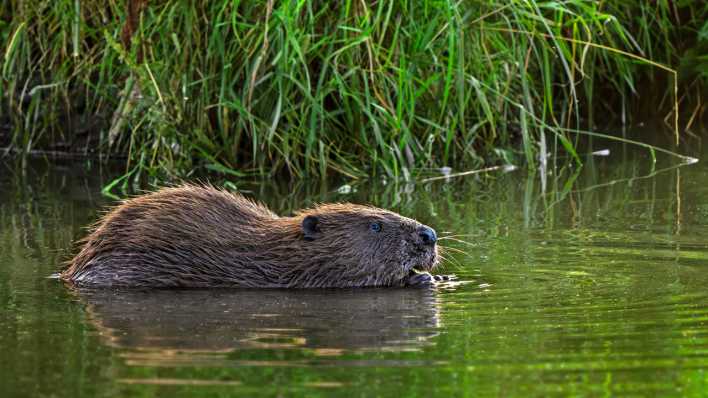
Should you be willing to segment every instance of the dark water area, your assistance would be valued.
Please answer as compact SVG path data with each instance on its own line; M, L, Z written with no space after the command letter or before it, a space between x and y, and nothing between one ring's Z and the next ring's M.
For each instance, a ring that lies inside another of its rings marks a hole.
M99 191L116 173L80 162L6 161L0 169L0 396L319 396L564 396L573 395L706 396L708 389L708 161L708 150L697 140L678 150L702 161L682 167L676 158L657 153L655 164L645 148L594 142L587 152L610 148L609 156L584 156L584 167L559 166L543 181L538 171L524 169L429 183L401 184L380 181L234 182L241 190L283 214L321 201L352 201L390 208L436 227L447 250L440 272L456 274L460 280L429 289L283 290L74 291L48 276L60 270L75 241L112 201Z

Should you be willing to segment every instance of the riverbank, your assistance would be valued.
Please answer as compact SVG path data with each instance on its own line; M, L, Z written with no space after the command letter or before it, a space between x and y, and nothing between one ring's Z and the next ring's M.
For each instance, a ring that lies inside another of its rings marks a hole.
M708 7L699 2L640 1L629 5L619 1L595 2L408 2L257 2L199 1L189 4L166 2L152 4L139 0L103 5L67 0L35 5L12 0L0 6L1 79L0 143L18 153L36 150L125 157L126 173L133 177L151 175L188 176L197 168L235 175L286 173L294 176L339 174L353 177L380 174L399 179L436 167L473 168L495 163L533 163L548 153L565 152L573 156L579 130L612 120L628 122L629 111L640 99L637 93L651 87L658 112L679 132L703 114L707 61L700 56L708 45Z

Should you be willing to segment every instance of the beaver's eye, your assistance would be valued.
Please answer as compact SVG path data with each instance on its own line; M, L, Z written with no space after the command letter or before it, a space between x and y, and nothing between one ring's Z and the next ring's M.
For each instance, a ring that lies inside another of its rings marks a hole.
M382 229L382 224L379 222L374 222L370 224L370 229L375 232L380 232Z

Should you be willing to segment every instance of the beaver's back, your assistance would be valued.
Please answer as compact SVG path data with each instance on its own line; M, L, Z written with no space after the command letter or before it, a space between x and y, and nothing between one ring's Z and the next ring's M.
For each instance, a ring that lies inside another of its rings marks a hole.
M215 280L225 283L233 282L218 260L221 256L228 256L227 250L240 238L248 239L279 217L268 209L238 194L234 194L208 186L186 185L162 190L125 201L106 214L83 241L84 246L63 274L63 278L81 284L92 284L99 281L105 285L195 286L203 283L213 285ZM252 243L246 240L243 245Z

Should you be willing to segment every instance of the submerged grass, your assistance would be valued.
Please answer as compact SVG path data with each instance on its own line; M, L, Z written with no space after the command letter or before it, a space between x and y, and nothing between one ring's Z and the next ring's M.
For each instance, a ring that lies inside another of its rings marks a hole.
M126 181L150 175L187 176L195 170L206 169L235 176L286 172L296 176L338 173L354 177L382 173L392 178L407 178L444 165L460 169L497 161L516 162L523 159L531 165L551 151L565 150L574 156L578 137L569 130L594 125L594 113L612 111L623 120L641 81L660 85L665 111L678 123L676 108L683 95L672 84L700 93L707 78L708 6L698 1L495 1L279 1L156 1L134 0L99 2L72 0L29 2L10 0L0 4L1 84L0 142L15 151L58 150L126 157Z

